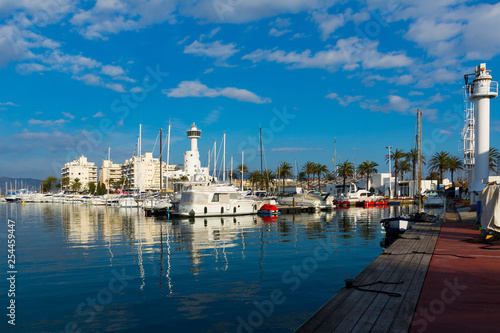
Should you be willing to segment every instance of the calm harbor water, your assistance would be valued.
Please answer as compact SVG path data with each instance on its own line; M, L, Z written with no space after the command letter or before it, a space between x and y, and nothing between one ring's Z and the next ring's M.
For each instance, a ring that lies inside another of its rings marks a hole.
M142 210L80 205L48 204L12 204L0 203L0 215L3 221L0 233L4 262L0 286L3 296L7 291L7 219L16 221L16 327L9 325L5 313L0 327L22 332L90 332L112 331L149 332L159 331L180 332L288 332L294 330L334 295L344 284L344 279L356 277L381 251L380 243L385 233L379 222L381 218L394 216L400 208L354 208L314 214L282 215L275 221L266 221L256 216L174 220L145 217ZM7 314L8 299L2 297L2 307Z

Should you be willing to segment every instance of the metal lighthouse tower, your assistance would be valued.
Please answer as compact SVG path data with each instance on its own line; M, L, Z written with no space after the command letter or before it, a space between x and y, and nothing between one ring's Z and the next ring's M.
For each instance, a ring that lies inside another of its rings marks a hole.
M474 146L471 151L470 147L468 152L464 150L465 164L471 168L474 164L474 169L469 174L469 189L474 194L471 198L471 202L477 202L479 198L479 194L484 188L487 182L489 174L490 122L490 99L494 98L498 96L498 83L492 80L491 71L486 69L486 64L482 63L480 66L476 66L475 73L471 74L465 75L465 83L466 95L473 106L473 122L467 122L467 109L466 112L466 129L469 133L469 142L473 133L474 138ZM473 83L468 84L468 76L474 75ZM474 132L471 133L471 124Z

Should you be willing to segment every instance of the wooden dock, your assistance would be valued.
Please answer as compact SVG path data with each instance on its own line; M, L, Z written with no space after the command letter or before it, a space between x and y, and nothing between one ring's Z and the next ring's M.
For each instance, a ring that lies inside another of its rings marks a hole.
M295 332L408 332L411 324L439 233L441 222L432 224L426 223L418 223L405 233L386 250L387 254L382 254L378 257L354 279L354 286L361 286L357 288L343 288L325 305L299 328ZM393 293L392 297L386 293ZM375 283L381 281L385 283ZM359 290L366 289L371 291Z

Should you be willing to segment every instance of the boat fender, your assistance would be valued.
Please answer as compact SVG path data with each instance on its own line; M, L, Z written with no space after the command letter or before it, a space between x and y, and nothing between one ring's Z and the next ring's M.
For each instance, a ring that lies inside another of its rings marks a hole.
M195 212L192 208L189 213L190 216L195 216Z

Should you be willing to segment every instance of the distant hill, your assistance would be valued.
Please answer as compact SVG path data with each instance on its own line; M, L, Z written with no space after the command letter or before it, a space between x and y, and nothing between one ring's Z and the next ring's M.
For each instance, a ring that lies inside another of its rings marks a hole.
M20 189L21 187L21 180L22 182L22 188L25 188L30 190L34 190L36 191L40 189L41 180L29 178L16 178L4 177L0 177L0 191L1 193L5 193L5 187L7 182L7 185L8 189L15 188L15 184L17 180L17 188Z

